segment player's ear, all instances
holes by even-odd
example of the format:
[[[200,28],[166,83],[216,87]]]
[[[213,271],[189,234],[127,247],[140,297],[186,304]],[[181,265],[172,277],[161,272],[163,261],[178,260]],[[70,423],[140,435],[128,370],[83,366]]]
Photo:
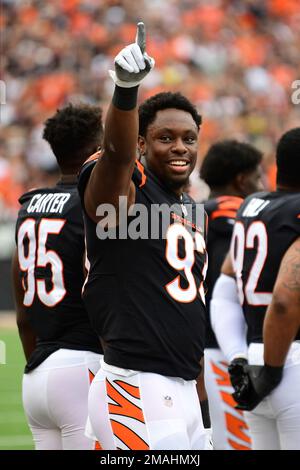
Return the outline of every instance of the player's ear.
[[[247,175],[244,173],[241,173],[237,174],[233,181],[234,187],[235,185],[236,190],[239,195],[243,196],[246,194],[247,182]]]
[[[139,160],[144,156],[145,156],[146,152],[146,140],[143,136],[139,136],[138,139],[138,144]]]

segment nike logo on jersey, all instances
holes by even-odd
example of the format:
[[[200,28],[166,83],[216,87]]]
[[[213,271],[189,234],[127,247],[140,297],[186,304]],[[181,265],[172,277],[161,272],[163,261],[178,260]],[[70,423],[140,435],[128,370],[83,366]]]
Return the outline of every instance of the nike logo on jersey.
[[[47,194],[37,194],[33,196],[27,209],[27,213],[35,213],[39,212],[44,213],[62,213],[64,206],[69,199],[71,195],[70,193],[49,193]]]
[[[269,200],[265,200],[257,198],[254,198],[250,200],[250,201],[246,206],[242,214],[243,217],[254,217],[258,215],[270,202]]]

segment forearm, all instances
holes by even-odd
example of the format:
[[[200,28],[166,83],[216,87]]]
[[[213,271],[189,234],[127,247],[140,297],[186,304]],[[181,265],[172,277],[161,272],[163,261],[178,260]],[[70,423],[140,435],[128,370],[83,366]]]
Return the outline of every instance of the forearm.
[[[135,162],[138,136],[138,119],[137,104],[138,86],[131,88],[121,88],[116,85],[114,95],[107,115],[105,127],[104,142],[104,155],[105,155],[117,164],[128,164]]]
[[[208,397],[207,396],[204,379],[204,366],[205,368],[204,361],[204,355],[201,359],[200,363],[201,367],[201,371],[197,379],[196,384],[197,392],[199,399],[200,402],[206,400],[207,400]]]
[[[122,196],[128,197],[128,207],[132,202],[130,195],[131,179],[135,164],[138,135],[138,114],[136,106],[137,87],[127,89],[116,86],[118,98],[111,103],[106,119],[104,140],[102,156],[98,161],[93,170],[86,188],[84,200],[85,200],[85,208],[90,217],[97,222],[97,209],[100,204],[105,203],[111,203],[118,211],[119,205],[119,197]],[[134,106],[130,109],[121,109],[121,107],[129,108],[127,107]],[[131,99],[127,99],[130,93],[132,93]],[[123,105],[122,99],[123,93],[125,97]]]
[[[198,377],[197,380],[196,385],[201,411],[204,428],[210,428],[211,424],[209,410],[208,398],[205,386],[204,375],[204,356],[203,356],[200,363],[202,368],[201,372]]]
[[[205,390],[204,377],[202,371],[201,373],[198,377],[196,383],[197,392],[199,399],[200,402],[204,401],[208,399],[206,389]]]
[[[264,358],[265,364],[272,366],[283,366],[290,346],[294,339],[300,326],[299,321],[299,312],[292,304],[283,304],[274,300],[273,300],[268,309],[266,314],[263,331],[264,349]]]
[[[272,366],[283,366],[290,346],[294,339],[300,326],[300,238],[297,238],[293,244],[289,247],[282,260],[273,291],[272,301],[267,310],[264,322],[263,332],[264,346],[264,356],[265,364]]]

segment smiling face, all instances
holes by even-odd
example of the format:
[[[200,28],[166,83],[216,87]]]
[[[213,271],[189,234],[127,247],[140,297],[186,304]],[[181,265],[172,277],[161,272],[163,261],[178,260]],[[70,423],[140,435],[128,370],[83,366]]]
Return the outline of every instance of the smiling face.
[[[191,114],[185,111],[172,108],[157,111],[155,119],[148,127],[145,137],[139,137],[139,146],[141,154],[145,156],[147,166],[159,179],[163,183],[175,192],[180,194],[187,183],[190,175],[194,168],[197,160],[198,140],[198,128]]]

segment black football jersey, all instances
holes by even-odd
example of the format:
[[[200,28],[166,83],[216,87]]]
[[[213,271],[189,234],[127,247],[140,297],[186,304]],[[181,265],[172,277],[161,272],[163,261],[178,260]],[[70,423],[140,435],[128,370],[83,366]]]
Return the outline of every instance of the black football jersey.
[[[209,261],[206,279],[207,290],[206,295],[207,318],[206,339],[205,344],[207,348],[219,348],[217,340],[211,326],[209,311],[212,294],[215,283],[219,277],[221,268],[226,255],[229,251],[234,222],[238,210],[244,199],[234,196],[228,196],[224,195],[216,198],[205,201],[205,210],[208,216],[207,252]]]
[[[283,256],[292,243],[300,236],[300,193],[291,193],[283,191],[256,193],[245,200],[238,212],[232,238],[231,251],[234,269],[236,273],[239,295],[248,328],[248,342],[263,342],[262,330],[264,318],[267,307],[271,303],[273,289]],[[300,339],[299,332],[296,339]]]
[[[136,203],[147,209],[147,222],[148,232],[139,238],[133,239],[130,226],[138,226],[137,217],[129,215],[126,227],[131,236],[126,238],[120,224],[115,238],[99,239],[96,234],[97,226],[85,213],[87,250],[90,267],[88,279],[84,290],[83,299],[91,317],[93,326],[106,344],[104,358],[107,363],[123,368],[149,372],[191,380],[196,378],[200,371],[199,362],[203,354],[205,329],[204,280],[206,268],[205,231],[205,217],[203,206],[198,208],[201,214],[198,225],[196,219],[197,205],[186,193],[180,198],[165,188],[154,175],[138,162],[132,177],[136,190]],[[156,213],[160,204],[176,206],[166,227],[166,238],[163,238],[162,220],[159,216],[159,237],[149,236],[156,227],[151,214],[152,209]],[[91,161],[84,166],[79,181],[79,191],[83,200],[85,187],[95,162]],[[185,213],[189,204],[192,209],[192,220],[187,218]]]
[[[53,188],[46,188],[33,190],[24,194],[20,199],[21,207],[18,216],[16,227],[16,242],[18,251],[19,271],[24,289],[24,296],[23,303],[30,320],[31,325],[37,337],[37,348],[33,353],[26,367],[26,373],[36,367],[55,351],[61,348],[92,351],[98,353],[102,351],[98,337],[92,329],[81,297],[81,293],[84,280],[84,271],[83,267],[85,250],[84,227],[80,200],[76,184],[67,184],[59,183]]]

